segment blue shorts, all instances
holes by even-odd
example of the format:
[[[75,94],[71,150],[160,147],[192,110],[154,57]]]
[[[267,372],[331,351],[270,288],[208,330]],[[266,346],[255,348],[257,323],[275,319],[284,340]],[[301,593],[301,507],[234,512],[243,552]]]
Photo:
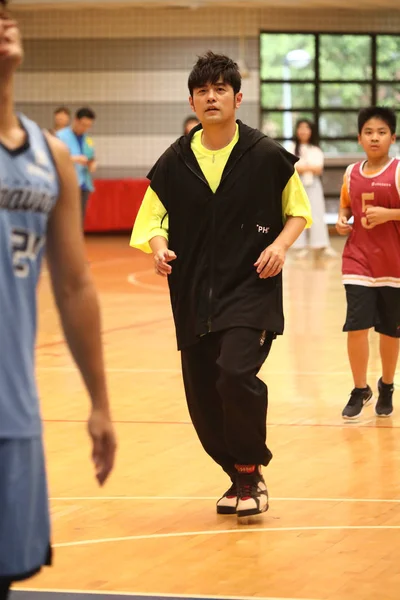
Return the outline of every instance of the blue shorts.
[[[42,441],[41,437],[24,439],[0,439],[0,579],[4,578],[13,581],[25,579],[39,571],[43,565],[50,564],[51,555],[50,542],[50,526],[47,485]]]

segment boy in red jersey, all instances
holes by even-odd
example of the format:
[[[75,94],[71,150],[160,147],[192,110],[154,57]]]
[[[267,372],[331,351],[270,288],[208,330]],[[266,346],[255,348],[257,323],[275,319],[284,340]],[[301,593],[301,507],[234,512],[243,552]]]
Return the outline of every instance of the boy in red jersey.
[[[373,393],[367,382],[367,372],[369,353],[368,330],[373,327],[380,335],[380,352],[382,364],[382,375],[378,382],[379,395],[375,409],[377,417],[389,417],[393,411],[392,397],[394,389],[393,383],[399,353],[400,323],[400,160],[389,156],[389,151],[396,138],[396,117],[393,111],[384,107],[369,107],[361,110],[358,116],[359,142],[365,151],[368,159],[349,166],[346,171],[341,194],[340,209],[336,229],[340,235],[349,234],[343,254],[342,270],[347,300],[347,316],[343,330],[348,332],[348,353],[355,386],[342,413],[344,419],[354,419],[359,416],[364,406],[373,399]],[[347,222],[352,215],[355,221],[352,226]]]

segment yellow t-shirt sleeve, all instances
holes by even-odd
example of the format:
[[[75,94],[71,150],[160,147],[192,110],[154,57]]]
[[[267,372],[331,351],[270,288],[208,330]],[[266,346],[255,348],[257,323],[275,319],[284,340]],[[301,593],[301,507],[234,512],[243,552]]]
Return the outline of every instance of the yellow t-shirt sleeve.
[[[167,211],[154,190],[149,186],[146,192],[136,218],[132,232],[130,242],[130,246],[138,249],[146,253],[152,252],[149,242],[154,236],[161,236],[168,240],[168,216]]]
[[[282,195],[282,210],[283,222],[285,223],[288,217],[303,217],[306,221],[306,228],[309,228],[312,224],[312,219],[311,208],[309,200],[303,185],[300,179],[299,174],[295,171],[284,188]]]

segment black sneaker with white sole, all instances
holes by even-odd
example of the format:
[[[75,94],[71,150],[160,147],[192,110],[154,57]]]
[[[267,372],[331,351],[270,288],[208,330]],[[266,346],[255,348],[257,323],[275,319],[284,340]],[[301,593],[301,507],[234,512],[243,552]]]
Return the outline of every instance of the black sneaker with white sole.
[[[394,384],[384,384],[381,377],[378,381],[378,390],[379,394],[377,402],[375,408],[375,412],[378,417],[389,417],[393,412],[393,400]]]
[[[216,503],[216,510],[218,514],[226,514],[224,515],[236,514],[237,498],[237,492],[236,483],[232,483],[231,487],[230,487]]]
[[[269,507],[268,500],[268,493],[267,488],[259,467],[254,465],[254,472],[238,472],[236,480],[238,501],[237,502],[236,513],[238,518],[251,516],[260,514],[267,511]]]
[[[359,388],[354,388],[351,393],[349,400],[342,412],[342,417],[345,419],[356,419],[361,413],[363,408],[370,403],[373,399],[373,394],[370,386],[363,389]]]

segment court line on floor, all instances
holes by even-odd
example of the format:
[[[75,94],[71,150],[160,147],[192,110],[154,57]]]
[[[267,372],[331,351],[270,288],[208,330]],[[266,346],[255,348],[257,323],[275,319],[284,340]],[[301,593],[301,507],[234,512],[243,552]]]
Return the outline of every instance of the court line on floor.
[[[117,264],[123,262],[132,262],[131,257],[108,259],[100,260],[96,260],[92,261],[88,260],[89,268],[96,268],[104,266],[107,266],[111,264]],[[41,271],[41,276],[50,276],[50,272],[46,266],[44,266]]]
[[[34,592],[43,593],[66,594],[89,595],[122,596],[157,598],[178,598],[191,600],[195,600],[199,599],[204,600],[212,600],[216,599],[227,600],[310,600],[312,599],[301,598],[283,597],[237,596],[220,595],[216,594],[211,595],[193,594],[174,594],[154,592],[154,593],[127,592],[103,590],[102,591],[94,590],[73,590],[67,589],[63,590],[59,589],[35,588],[14,588],[13,591],[18,592]]]
[[[154,269],[149,270],[136,273],[132,273],[128,275],[127,280],[129,284],[144,290],[153,292],[159,294],[163,294],[168,295],[168,290],[167,286],[163,287],[159,284],[151,284],[143,283],[138,280],[137,276],[150,275],[152,274],[155,275]]]
[[[308,526],[286,527],[269,527],[253,528],[246,526],[242,528],[223,530],[207,530],[166,533],[147,534],[109,538],[101,538],[70,542],[53,543],[53,548],[79,547],[92,545],[132,541],[149,540],[169,539],[198,536],[231,535],[257,533],[276,533],[299,532],[326,531],[368,531],[373,530],[382,531],[391,530],[396,531],[400,530],[400,525],[360,525],[356,526],[346,525],[339,525],[335,526]]]
[[[132,263],[132,258],[128,256],[127,257],[123,257],[108,259],[97,260],[91,261],[89,259],[89,266],[92,267],[98,267],[107,266],[111,264],[116,264],[126,262]]]
[[[263,369],[261,374],[270,375],[299,375],[310,376],[321,375],[325,376],[332,375],[349,375],[349,371],[306,371],[284,370],[277,370]],[[181,369],[177,368],[129,368],[131,367],[124,368],[110,367],[105,370],[110,373],[148,373],[152,374],[159,373],[181,373]],[[53,367],[39,366],[35,369],[38,371],[45,371],[54,372],[58,371],[63,372],[78,372],[77,368],[73,366],[55,366]],[[121,330],[142,326],[157,324],[166,320],[166,318],[157,321],[146,323],[140,323],[104,331],[103,334],[110,333]],[[376,375],[380,374],[380,371],[369,370],[371,375]],[[50,345],[60,343],[59,341],[50,343]],[[45,346],[38,346],[38,349]]]
[[[129,420],[119,420],[114,419],[111,421],[115,424],[121,424],[140,425],[144,424],[149,425],[181,425],[188,426],[193,424],[189,421],[163,421]],[[64,424],[68,423],[81,424],[86,424],[88,420],[82,419],[42,419],[43,423],[59,423]]]
[[[115,373],[134,373],[138,374],[142,373],[147,374],[147,373],[151,374],[158,373],[163,374],[168,373],[177,374],[181,374],[181,369],[171,368],[151,369],[153,368],[105,368],[106,372]],[[80,374],[77,368],[73,366],[48,367],[38,366],[35,370],[39,371],[58,372],[56,371],[65,372],[74,372]]]
[[[394,430],[400,428],[400,424],[394,425],[391,421],[386,420],[386,426],[377,416],[363,421],[351,421],[327,423],[315,423],[289,422],[279,423],[269,422],[267,427],[294,427],[335,428],[348,429],[360,427],[365,429],[367,428],[379,430],[388,429]],[[166,421],[144,420],[129,420],[113,419],[113,424],[119,424],[140,425],[144,424],[149,425],[161,425],[166,426],[175,425],[188,426],[192,425],[191,421]],[[88,420],[82,419],[54,419],[44,418],[42,423],[55,423],[64,424],[68,423],[81,424],[86,424]]]
[[[215,500],[215,496],[96,496],[94,497],[88,496],[86,497],[50,497],[50,501],[153,501],[211,501]],[[387,503],[400,504],[400,499],[359,498],[328,498],[296,497],[270,497],[270,501],[289,502],[323,502],[352,503]]]
[[[158,325],[167,321],[170,321],[170,316],[158,319],[149,321],[144,321],[130,324],[113,328],[107,329],[101,331],[101,336],[106,335],[117,332],[124,331],[131,329],[136,329],[151,326]],[[36,346],[36,351],[46,348],[51,347],[62,345],[66,345],[66,339],[60,339],[53,342],[43,343]]]

